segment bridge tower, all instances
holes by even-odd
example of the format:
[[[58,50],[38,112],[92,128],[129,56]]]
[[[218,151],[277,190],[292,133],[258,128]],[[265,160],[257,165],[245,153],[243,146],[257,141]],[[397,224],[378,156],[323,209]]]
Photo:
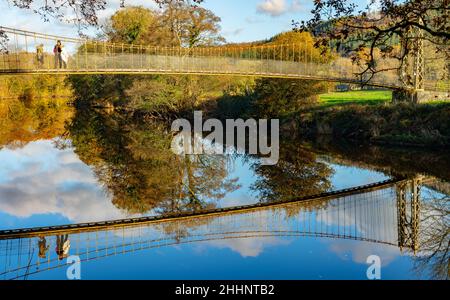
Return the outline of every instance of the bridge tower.
[[[420,177],[415,177],[407,182],[403,182],[397,185],[397,206],[398,228],[398,241],[400,249],[402,250],[406,248],[412,250],[416,254],[420,247],[419,240],[420,218],[420,187],[422,180]]]
[[[400,70],[400,80],[403,82],[404,88],[403,90],[398,90],[394,92],[394,101],[403,101],[420,102],[420,94],[424,94],[425,86],[424,78],[425,72],[424,47],[424,33],[422,29],[415,27],[410,27],[406,36],[406,39],[413,40],[412,47],[407,54],[403,62],[402,67]],[[420,24],[421,20],[419,20]]]
[[[425,70],[424,55],[424,37],[423,30],[419,28],[414,28],[414,35],[415,39],[414,44],[414,58],[413,81],[413,86],[415,91],[424,91],[424,74]]]

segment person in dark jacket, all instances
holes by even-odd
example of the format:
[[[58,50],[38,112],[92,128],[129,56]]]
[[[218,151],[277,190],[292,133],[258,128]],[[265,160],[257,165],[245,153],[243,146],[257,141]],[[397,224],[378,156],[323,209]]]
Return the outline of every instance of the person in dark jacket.
[[[54,47],[53,51],[55,56],[55,69],[60,68],[62,68],[63,61],[62,60],[61,54],[62,50],[62,44],[60,40],[59,39]]]

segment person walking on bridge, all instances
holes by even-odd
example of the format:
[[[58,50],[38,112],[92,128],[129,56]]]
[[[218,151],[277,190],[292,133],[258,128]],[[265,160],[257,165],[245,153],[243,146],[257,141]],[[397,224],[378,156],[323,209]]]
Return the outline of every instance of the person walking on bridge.
[[[44,46],[45,45],[41,44],[36,47],[36,56],[39,69],[40,68],[42,68],[44,64]]]
[[[59,260],[63,260],[63,259],[68,257],[70,246],[70,239],[69,241],[68,236],[67,234],[65,235],[58,235],[57,238],[55,251],[58,256]]]
[[[62,59],[61,55],[62,51],[62,44],[60,40],[59,39],[54,47],[53,51],[55,56],[55,69],[60,68],[62,68]]]
[[[38,242],[39,252],[38,256],[41,258],[45,259],[47,255],[47,250],[48,252],[49,246],[47,244],[46,238],[44,237],[40,237]]]

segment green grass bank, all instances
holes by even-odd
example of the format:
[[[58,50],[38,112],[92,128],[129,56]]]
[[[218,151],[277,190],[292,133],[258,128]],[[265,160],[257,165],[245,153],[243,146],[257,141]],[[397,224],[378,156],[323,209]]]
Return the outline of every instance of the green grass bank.
[[[389,102],[392,100],[392,91],[386,90],[359,90],[361,91],[334,92],[320,95],[319,101],[320,105],[324,107],[338,105],[346,105],[357,104],[374,105],[381,104]]]

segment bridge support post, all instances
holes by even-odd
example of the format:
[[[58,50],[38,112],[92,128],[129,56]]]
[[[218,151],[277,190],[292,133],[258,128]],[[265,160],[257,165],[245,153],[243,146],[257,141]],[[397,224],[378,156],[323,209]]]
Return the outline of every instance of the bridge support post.
[[[416,254],[419,249],[420,209],[420,190],[421,178],[417,177],[406,182],[397,185],[397,206],[398,228],[398,243],[401,250],[405,248],[412,250]]]
[[[393,103],[398,103],[405,102],[418,104],[419,103],[429,102],[436,101],[446,101],[450,100],[450,92],[439,92],[429,91],[410,89],[398,89],[394,91],[392,97]]]
[[[393,103],[399,103],[403,102],[414,103],[418,103],[417,100],[417,94],[415,90],[413,89],[397,89],[393,91],[392,99]]]
[[[424,35],[422,29],[416,28],[415,40],[414,45],[414,61],[413,80],[414,89],[417,93],[424,90],[424,74],[425,70],[424,55]],[[418,22],[422,23],[421,21]]]
[[[400,77],[405,86],[404,88],[395,90],[393,93],[393,102],[396,103],[400,102],[421,103],[431,101],[435,101],[450,100],[450,91],[442,92],[425,91],[425,70],[424,47],[424,34],[422,29],[418,28],[411,28],[408,34],[410,39],[413,39],[413,43],[411,51],[407,56],[400,71]],[[423,22],[420,19],[419,22]]]
[[[412,180],[412,189],[411,212],[411,247],[415,254],[416,254],[420,246],[419,242],[420,218],[420,198],[421,178],[416,178]]]

